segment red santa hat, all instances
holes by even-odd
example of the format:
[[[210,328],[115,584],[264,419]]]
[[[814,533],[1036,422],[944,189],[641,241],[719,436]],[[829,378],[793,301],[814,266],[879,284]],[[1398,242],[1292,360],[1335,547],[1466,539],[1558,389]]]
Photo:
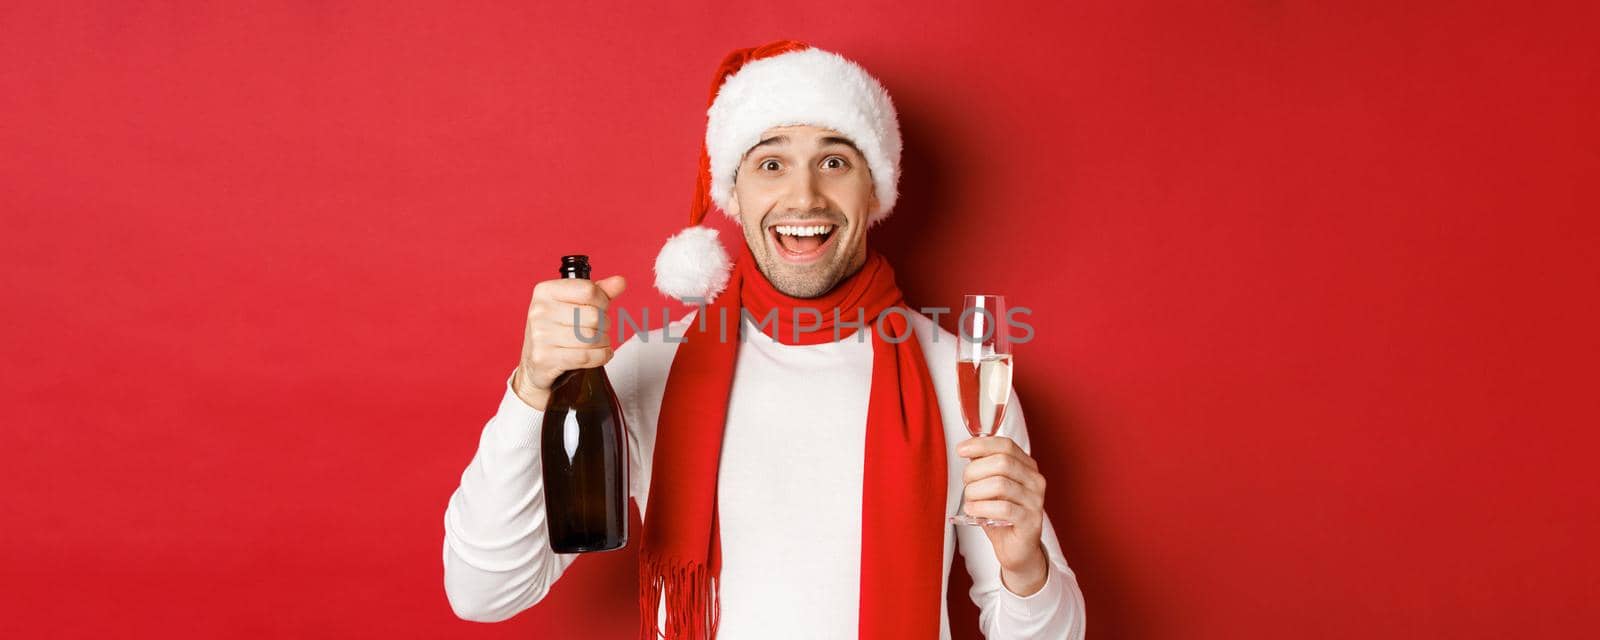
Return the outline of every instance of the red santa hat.
[[[896,111],[885,88],[859,65],[839,55],[792,40],[782,40],[756,47],[736,50],[723,59],[712,84],[707,126],[689,226],[668,239],[655,261],[656,287],[666,295],[683,300],[696,297],[708,303],[727,286],[732,261],[713,228],[700,225],[713,203],[737,223],[738,218],[728,212],[738,168],[746,152],[760,141],[761,133],[775,126],[810,125],[837,131],[851,140],[864,156],[873,179],[877,205],[867,218],[869,227],[888,217],[896,201],[902,143]]]

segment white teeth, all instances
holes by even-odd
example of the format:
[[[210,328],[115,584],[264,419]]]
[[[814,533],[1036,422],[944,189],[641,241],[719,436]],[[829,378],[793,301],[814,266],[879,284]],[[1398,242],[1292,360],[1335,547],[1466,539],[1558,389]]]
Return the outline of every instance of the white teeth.
[[[813,225],[807,226],[779,225],[774,227],[777,232],[781,234],[793,236],[809,236],[820,235],[828,232],[834,227],[831,225]]]

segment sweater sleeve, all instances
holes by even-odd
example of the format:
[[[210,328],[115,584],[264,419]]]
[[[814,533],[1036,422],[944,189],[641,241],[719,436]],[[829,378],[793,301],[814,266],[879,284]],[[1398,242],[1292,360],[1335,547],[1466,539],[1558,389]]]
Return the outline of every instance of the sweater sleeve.
[[[1012,638],[1081,640],[1085,632],[1085,604],[1074,574],[1066,561],[1048,514],[1045,513],[1041,534],[1049,565],[1046,583],[1038,592],[1025,597],[1014,594],[1005,587],[1000,575],[1001,568],[986,534],[979,527],[955,526],[959,547],[973,581],[970,596],[980,608],[979,624],[986,638]],[[1018,400],[1014,392],[998,434],[1011,437],[1024,451],[1031,453],[1024,416]]]
[[[443,557],[445,591],[453,612],[462,619],[480,622],[504,621],[538,603],[580,554],[561,554],[551,551],[546,523],[540,455],[540,435],[543,413],[523,402],[511,389],[509,377],[497,411],[482,429],[476,453],[464,471],[445,511]],[[644,422],[636,412],[637,346],[624,343],[605,366],[628,423],[630,491],[637,501],[649,479],[649,453],[640,446],[638,430]]]

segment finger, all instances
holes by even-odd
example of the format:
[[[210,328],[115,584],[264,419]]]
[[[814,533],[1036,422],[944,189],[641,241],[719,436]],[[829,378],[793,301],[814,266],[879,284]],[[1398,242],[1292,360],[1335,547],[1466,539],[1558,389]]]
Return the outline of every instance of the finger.
[[[1027,460],[1004,454],[995,454],[972,460],[962,472],[963,482],[969,483],[992,476],[1007,477],[1028,487],[1039,487],[1043,483],[1038,481],[1041,477],[1035,465],[1031,465]]]
[[[604,323],[592,323],[588,326],[565,325],[542,316],[531,323],[528,330],[531,344],[555,347],[588,348],[604,347],[611,344],[604,328]]]
[[[603,310],[593,306],[576,304],[558,301],[551,301],[541,305],[538,310],[539,318],[559,326],[570,327],[597,328],[601,326],[605,318]]]
[[[1002,499],[1020,502],[1025,500],[1025,488],[1020,483],[1001,476],[992,476],[967,484],[965,488],[965,495],[968,500],[981,500]]]
[[[1028,493],[1043,496],[1045,492],[1045,477],[1032,470],[1023,469],[1015,464],[1001,469],[983,469],[973,470],[973,466],[978,466],[978,462],[973,462],[968,468],[962,472],[962,482],[971,485],[995,478],[1002,478],[1008,482],[1015,483]],[[1003,456],[991,456],[984,461],[994,458],[1003,458]]]
[[[542,295],[550,300],[559,301],[574,304],[586,305],[604,309],[609,302],[610,298],[604,291],[593,282],[581,279],[558,279],[539,283],[535,289],[536,298]]]
[[[1036,462],[1010,438],[1005,436],[983,436],[969,439],[960,443],[955,452],[962,457],[973,458],[990,455],[1001,454],[1013,455],[1026,460],[1030,467],[1037,468]]]
[[[612,349],[609,345],[590,347],[563,347],[541,344],[533,349],[529,358],[530,362],[539,372],[553,377],[565,371],[596,366],[609,360]]]
[[[608,300],[617,298],[626,288],[626,280],[620,275],[614,275],[594,282],[606,295]]]
[[[971,500],[1006,500],[1029,506],[1042,506],[1042,496],[1037,495],[1030,491],[1022,484],[1005,477],[997,476],[992,476],[967,485],[965,491],[966,499]]]
[[[1000,500],[968,500],[964,506],[964,513],[973,516],[1007,521],[1012,523],[1027,522],[1028,512],[1023,506],[1010,501]]]
[[[532,337],[535,344],[556,348],[573,348],[577,349],[606,347],[612,345],[605,332],[597,329],[578,327],[547,325],[542,324],[533,328]]]
[[[550,363],[564,371],[569,370],[592,368],[601,366],[610,359],[612,351],[611,347],[593,348],[572,348],[560,347],[552,350]]]

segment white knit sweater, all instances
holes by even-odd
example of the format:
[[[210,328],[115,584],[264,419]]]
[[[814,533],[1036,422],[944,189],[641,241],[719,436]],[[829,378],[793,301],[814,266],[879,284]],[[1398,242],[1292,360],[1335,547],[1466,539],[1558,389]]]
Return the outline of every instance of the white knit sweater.
[[[745,322],[731,394],[718,479],[718,500],[723,558],[719,639],[854,638],[858,621],[862,473],[865,425],[873,353],[864,333],[820,345],[784,345]],[[545,527],[539,449],[541,414],[511,392],[509,381],[498,410],[482,430],[477,451],[446,508],[443,556],[447,597],[459,618],[487,622],[504,620],[538,603],[578,555],[551,552]],[[1083,598],[1047,516],[1042,539],[1051,563],[1043,589],[1024,598],[1005,589],[993,548],[981,528],[948,526],[944,546],[945,589],[957,544],[974,583],[970,595],[981,609],[980,624],[987,638],[1082,638],[1085,621]],[[681,338],[694,313],[669,326],[632,337],[618,348],[606,371],[622,404],[629,431],[631,493],[642,513],[646,512],[657,421],[668,373],[678,343],[668,341],[662,331]],[[948,464],[947,513],[956,512],[965,460],[953,452],[967,438],[956,390],[955,336],[922,314],[911,313],[911,324],[923,349],[943,417]],[[999,432],[1030,451],[1023,413],[1014,393]],[[948,611],[941,609],[941,638],[950,638]],[[641,534],[635,529],[628,544],[638,544]]]

